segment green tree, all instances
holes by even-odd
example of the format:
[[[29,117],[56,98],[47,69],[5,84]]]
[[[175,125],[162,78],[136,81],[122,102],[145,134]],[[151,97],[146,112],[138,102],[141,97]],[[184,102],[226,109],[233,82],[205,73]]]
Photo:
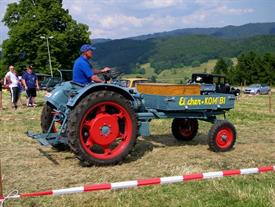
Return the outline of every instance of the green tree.
[[[275,54],[267,53],[263,56],[262,61],[262,67],[261,78],[264,83],[273,84],[275,83]]]
[[[223,59],[225,58],[222,58],[218,59],[218,60],[214,68],[214,69],[213,73],[216,74],[221,74],[226,75],[228,72],[228,66],[225,60]]]
[[[156,76],[152,75],[154,76],[151,76],[150,81],[154,83],[156,82]]]
[[[249,52],[241,55],[238,58],[238,63],[234,69],[229,73],[231,74],[233,78],[232,77],[233,82],[238,84],[243,83],[249,84],[256,83],[267,83],[265,84],[274,83],[275,81],[275,55],[273,54],[267,53],[262,56],[259,55],[253,52]]]
[[[199,67],[200,66],[200,62],[196,60],[194,60],[191,64],[192,67]]]
[[[21,0],[17,3],[9,4],[2,22],[9,28],[9,39],[5,40],[3,44],[3,61],[5,65],[14,64],[19,70],[23,70],[26,64],[34,64],[36,71],[49,73],[49,66],[46,40],[39,37],[44,36],[54,36],[49,42],[53,68],[72,68],[73,61],[79,54],[79,47],[84,43],[90,43],[88,27],[87,25],[77,23],[69,14],[68,10],[62,9],[62,0]]]

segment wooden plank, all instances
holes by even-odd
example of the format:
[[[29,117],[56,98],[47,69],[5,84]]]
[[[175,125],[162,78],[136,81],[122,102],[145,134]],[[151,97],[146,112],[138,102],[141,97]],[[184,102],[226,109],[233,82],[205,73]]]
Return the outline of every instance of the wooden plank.
[[[172,96],[191,95],[200,95],[200,85],[196,84],[189,85],[175,84],[170,84],[164,83],[166,84],[158,83],[140,83],[142,84],[137,84],[137,90],[139,93],[146,94],[158,95],[165,96]]]

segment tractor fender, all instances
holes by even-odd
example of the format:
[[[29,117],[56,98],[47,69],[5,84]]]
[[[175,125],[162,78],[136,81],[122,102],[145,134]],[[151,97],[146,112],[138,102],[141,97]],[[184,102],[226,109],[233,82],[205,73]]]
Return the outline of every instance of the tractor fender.
[[[47,91],[47,92],[44,98],[46,103],[52,106],[52,108],[54,108],[58,110],[62,110],[65,111],[65,108],[69,98],[69,92],[72,91],[72,85],[69,83],[71,82],[64,82],[60,84],[53,88],[53,90]]]
[[[96,84],[92,84],[83,88],[78,91],[76,95],[70,98],[67,104],[68,107],[70,108],[74,108],[79,102],[80,101],[88,95],[94,92],[104,90],[112,91],[116,92],[120,94],[129,100],[134,101],[135,99],[133,96],[133,94],[131,94],[129,88],[127,91],[127,88],[123,88],[119,86],[111,84],[104,84],[98,83]]]

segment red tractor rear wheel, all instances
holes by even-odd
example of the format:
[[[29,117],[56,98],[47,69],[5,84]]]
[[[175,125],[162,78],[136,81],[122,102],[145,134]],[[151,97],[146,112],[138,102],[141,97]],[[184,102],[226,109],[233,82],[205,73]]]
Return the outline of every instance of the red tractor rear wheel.
[[[137,121],[135,113],[131,107],[128,100],[121,95],[110,91],[99,91],[91,94],[86,97],[72,110],[68,124],[68,139],[70,147],[81,161],[86,165],[107,165],[116,164],[126,158],[129,153],[132,149],[136,141],[137,135]]]

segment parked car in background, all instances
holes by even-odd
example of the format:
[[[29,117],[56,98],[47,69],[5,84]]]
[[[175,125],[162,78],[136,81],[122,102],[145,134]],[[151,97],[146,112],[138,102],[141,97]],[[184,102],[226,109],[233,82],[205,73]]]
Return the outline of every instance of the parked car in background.
[[[52,76],[48,75],[50,74],[40,73],[36,73],[38,80],[39,84],[40,83],[46,79]]]
[[[271,88],[266,84],[253,84],[251,85],[246,88],[245,88],[243,92],[246,94],[268,94],[271,90]]]
[[[44,76],[44,77],[40,82],[40,88],[43,90],[47,90],[47,89],[55,87],[56,85],[61,83],[65,81],[69,81],[72,80],[72,70],[62,69],[61,70],[57,70],[59,73],[59,75],[52,77],[50,75]]]
[[[41,80],[40,85],[41,90],[48,90],[46,89],[51,88],[58,84],[62,82],[60,78],[58,77],[49,77],[45,78],[42,82]]]
[[[72,70],[70,69],[59,69],[61,70],[56,70],[59,72],[62,82],[67,81],[71,81],[72,79]]]
[[[144,83],[149,82],[147,78],[122,78],[120,81],[121,86],[131,88],[135,88],[136,86],[136,84],[140,83]]]

